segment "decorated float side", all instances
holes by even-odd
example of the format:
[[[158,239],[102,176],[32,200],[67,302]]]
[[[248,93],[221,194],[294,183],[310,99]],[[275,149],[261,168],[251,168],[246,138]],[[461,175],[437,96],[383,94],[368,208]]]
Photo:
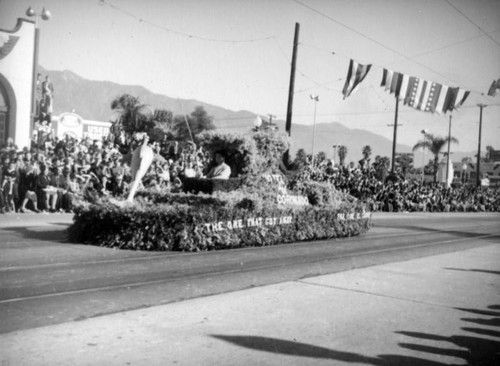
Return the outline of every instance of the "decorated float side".
[[[83,202],[75,208],[74,222],[68,230],[70,241],[123,249],[157,251],[202,251],[273,245],[302,241],[309,241],[356,236],[366,232],[371,227],[371,213],[367,211],[364,205],[348,194],[338,191],[329,183],[316,182],[305,179],[300,171],[288,172],[281,163],[283,154],[290,148],[290,139],[286,134],[270,130],[239,134],[214,130],[199,133],[195,139],[197,150],[212,153],[223,150],[226,155],[225,161],[231,168],[230,179],[212,179],[201,177],[184,178],[181,191],[142,189],[128,195],[128,200],[117,201],[103,197],[93,202]],[[147,130],[147,125],[138,123],[135,130]],[[145,147],[139,145],[134,152]]]

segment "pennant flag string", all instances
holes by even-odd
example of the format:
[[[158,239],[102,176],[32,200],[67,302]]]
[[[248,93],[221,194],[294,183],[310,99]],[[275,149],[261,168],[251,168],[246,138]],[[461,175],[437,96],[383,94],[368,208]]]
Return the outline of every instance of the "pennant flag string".
[[[384,68],[381,84],[390,94],[394,93],[396,98],[402,100],[404,104],[419,110],[435,113],[445,113],[448,111],[452,111],[461,107],[471,92],[458,87],[450,87],[434,82],[392,71]]]

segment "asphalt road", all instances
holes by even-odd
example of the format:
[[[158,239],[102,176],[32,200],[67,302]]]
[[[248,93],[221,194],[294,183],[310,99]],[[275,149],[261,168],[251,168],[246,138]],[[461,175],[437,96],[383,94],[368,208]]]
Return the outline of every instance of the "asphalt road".
[[[363,236],[348,239],[308,242],[269,247],[201,253],[156,253],[124,251],[67,243],[64,230],[71,222],[71,215],[0,215],[0,333],[51,325],[134,309],[181,301],[183,300],[348,270],[471,248],[500,242],[500,214],[480,213],[466,213],[440,214],[426,213],[406,214],[402,213],[388,214],[376,213],[374,217],[375,227]]]

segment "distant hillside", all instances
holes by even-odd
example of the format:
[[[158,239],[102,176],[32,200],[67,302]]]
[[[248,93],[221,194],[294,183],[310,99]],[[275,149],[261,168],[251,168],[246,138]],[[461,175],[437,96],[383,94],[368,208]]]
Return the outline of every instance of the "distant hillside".
[[[203,106],[209,115],[213,116],[216,128],[239,132],[249,132],[253,126],[253,121],[257,115],[249,111],[233,111],[195,100],[188,100],[171,98],[167,96],[153,93],[141,86],[133,85],[123,85],[106,81],[94,81],[85,79],[70,71],[51,71],[41,69],[42,74],[48,74],[52,81],[55,89],[54,106],[55,115],[65,112],[74,111],[85,119],[92,120],[107,121],[111,113],[110,106],[112,100],[118,96],[127,93],[138,97],[144,102],[155,108],[161,108],[170,110],[175,114],[190,114],[196,106]],[[330,123],[320,123],[316,125],[315,144],[314,152],[325,151],[330,158],[333,154],[333,145],[345,145],[348,150],[347,161],[356,161],[362,157],[361,151],[363,146],[370,145],[372,149],[373,155],[391,156],[392,148],[392,141],[384,137],[365,130],[355,129],[350,129],[337,122]],[[293,142],[292,155],[300,148],[304,148],[308,152],[312,151],[312,126],[293,124],[291,133]],[[397,144],[397,152],[408,152],[412,150],[410,146]],[[276,123],[281,131],[285,131],[285,122],[277,119]]]

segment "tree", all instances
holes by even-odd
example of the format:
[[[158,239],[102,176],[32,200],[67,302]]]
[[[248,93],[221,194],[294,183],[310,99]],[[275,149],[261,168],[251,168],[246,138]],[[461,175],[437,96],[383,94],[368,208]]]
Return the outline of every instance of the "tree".
[[[166,140],[172,140],[174,136],[172,132],[173,119],[173,115],[171,111],[166,110],[162,109],[158,109],[154,111],[153,122],[154,120],[154,127],[147,131],[151,142],[160,142]]]
[[[319,164],[327,160],[327,156],[325,152],[323,151],[319,151],[315,158],[315,163],[318,164]]]
[[[173,128],[176,134],[178,140],[192,140],[195,136],[204,131],[209,130],[213,130],[216,128],[213,122],[213,117],[208,115],[208,114],[202,106],[197,106],[193,112],[188,116],[180,115],[174,116]]]
[[[156,110],[155,110],[153,118],[155,123],[155,127],[162,129],[165,133],[167,133],[171,132],[173,119],[173,114],[171,111],[163,109],[158,109]]]
[[[461,159],[462,164],[468,164],[473,162],[471,161],[473,161],[471,157],[464,157],[463,159],[462,157],[462,161]]]
[[[341,167],[342,166],[344,166],[346,155],[347,157],[348,150],[346,146],[342,145],[341,145],[338,150],[338,154]]]
[[[403,174],[405,174],[412,169],[414,161],[413,158],[413,153],[397,153],[395,157],[395,165],[401,170]]]
[[[114,99],[111,103],[111,108],[113,112],[112,125],[110,131],[112,140],[119,145],[122,153],[127,154],[131,147],[134,134],[138,132],[144,132],[151,136],[155,136],[155,138],[161,138],[162,135],[154,132],[155,128],[159,128],[163,130],[171,128],[172,117],[172,113],[165,110],[154,110],[148,105],[141,102],[139,98],[133,96],[128,94],[124,94]]]
[[[414,151],[421,148],[429,150],[434,156],[433,166],[434,170],[433,172],[434,178],[434,182],[438,181],[437,180],[437,173],[439,162],[439,155],[441,151],[447,144],[452,143],[458,143],[458,139],[454,137],[447,137],[435,136],[432,134],[424,133],[424,139],[417,142],[414,146],[412,150]]]
[[[489,146],[486,146],[486,153],[483,161],[486,162],[491,162],[491,155],[493,151],[494,153],[494,149],[491,145],[487,145]]]

